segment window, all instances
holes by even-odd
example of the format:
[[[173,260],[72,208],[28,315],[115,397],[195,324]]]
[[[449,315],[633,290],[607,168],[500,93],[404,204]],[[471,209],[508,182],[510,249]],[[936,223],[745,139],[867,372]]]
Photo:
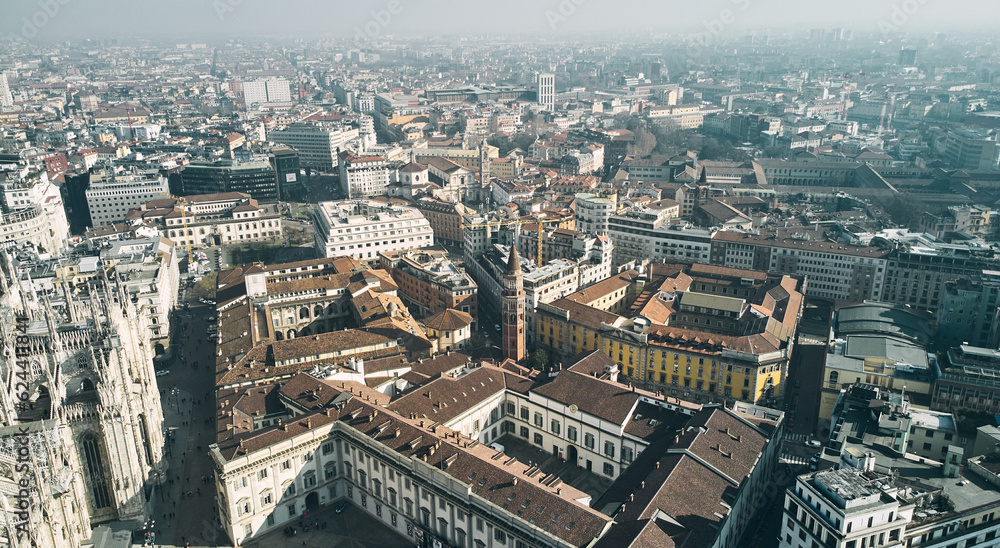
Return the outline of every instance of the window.
[[[605,463],[603,469],[604,467],[604,474],[610,477],[614,477],[614,468],[612,464],[610,463]]]
[[[494,528],[494,538],[498,543],[502,544],[506,544],[507,535],[504,531],[498,528]]]
[[[567,430],[567,434],[568,438],[572,441],[577,441],[577,430],[576,428],[572,426],[568,426]]]
[[[237,504],[238,514],[242,516],[250,513],[251,509],[250,508],[249,501],[243,500]]]
[[[529,411],[527,407],[521,407],[520,410],[520,418],[525,421],[529,420]]]
[[[543,445],[543,438],[542,434],[538,433],[534,433],[534,443],[539,446]]]
[[[560,423],[556,420],[552,420],[551,423],[551,432],[556,435],[560,435]]]
[[[523,438],[527,439],[529,436],[529,431],[528,427],[522,426],[520,428],[520,436]]]
[[[615,452],[615,446],[611,441],[606,441],[604,448],[604,454],[610,458],[614,458]]]
[[[324,469],[324,476],[326,480],[336,477],[337,471],[336,463],[328,463]]]
[[[258,471],[258,478],[262,480],[268,477],[268,468],[264,468]]]
[[[286,487],[285,490],[285,494],[288,496],[292,496],[295,494],[296,490],[296,486],[294,482],[290,482]]]
[[[334,443],[332,442],[328,442],[322,445],[322,453],[323,455],[327,455],[334,451]]]
[[[633,449],[629,447],[623,447],[622,452],[622,460],[625,462],[631,462],[633,459]]]
[[[588,433],[589,434],[585,434],[584,441],[585,446],[589,449],[594,449],[595,445],[595,439],[593,435]]]
[[[303,480],[304,484],[304,488],[308,488],[316,485],[316,477],[314,473],[309,474],[305,475]]]
[[[272,493],[269,491],[265,491],[261,496],[261,504],[264,505],[269,505],[271,504],[273,500]]]
[[[296,515],[296,503],[292,503],[288,505],[287,504],[287,508],[289,515],[290,518],[294,518]]]
[[[535,413],[534,416],[534,422],[537,427],[542,428],[543,426],[543,418],[541,414],[539,413]]]
[[[236,489],[240,489],[245,488],[247,484],[246,479],[246,477],[240,477],[235,480],[234,481],[234,488]]]

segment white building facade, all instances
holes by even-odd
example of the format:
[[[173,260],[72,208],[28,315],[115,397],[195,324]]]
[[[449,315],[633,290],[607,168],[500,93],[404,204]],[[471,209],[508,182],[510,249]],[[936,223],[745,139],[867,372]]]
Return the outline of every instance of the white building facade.
[[[161,176],[149,177],[137,175],[123,175],[110,180],[93,183],[85,192],[88,205],[91,216],[91,227],[103,226],[124,221],[129,211],[134,208],[138,208],[152,200],[169,198],[170,194],[167,179]]]
[[[433,246],[433,231],[429,223],[416,208],[397,206],[375,201],[345,201],[341,202],[322,202],[314,208],[314,226],[316,252],[320,257],[352,256],[360,260],[377,260],[379,253]]]

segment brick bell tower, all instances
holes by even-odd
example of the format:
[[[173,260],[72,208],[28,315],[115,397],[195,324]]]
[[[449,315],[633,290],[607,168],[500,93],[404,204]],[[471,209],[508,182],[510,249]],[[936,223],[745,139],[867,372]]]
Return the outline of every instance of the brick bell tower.
[[[502,341],[504,357],[512,359],[519,362],[526,358],[525,335],[525,295],[523,287],[523,278],[516,246],[512,244],[506,270],[503,279],[503,289],[501,301],[502,315]]]

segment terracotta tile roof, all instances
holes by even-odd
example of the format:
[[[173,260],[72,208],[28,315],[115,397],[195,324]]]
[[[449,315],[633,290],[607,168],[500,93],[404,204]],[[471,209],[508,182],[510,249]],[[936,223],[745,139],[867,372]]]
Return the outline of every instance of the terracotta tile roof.
[[[624,319],[621,316],[595,308],[591,306],[567,298],[563,298],[549,303],[549,306],[565,311],[569,313],[569,322],[575,324],[581,325],[596,330],[601,329],[602,324],[612,325]]]
[[[650,442],[655,438],[665,436],[670,437],[690,419],[688,415],[645,402],[640,401],[633,412],[625,426],[625,433]]]
[[[423,358],[411,364],[412,370],[425,376],[431,378],[454,370],[458,368],[463,367],[472,362],[472,356],[463,352],[449,352],[436,355],[430,358]]]
[[[766,442],[767,438],[750,425],[741,420],[731,411],[718,408],[706,408],[693,416],[687,425],[688,433],[683,435],[673,449],[686,449],[726,476],[739,483],[753,469]]]
[[[572,365],[566,370],[575,372],[585,376],[603,376],[610,369],[618,369],[617,363],[601,351],[597,350],[589,352],[581,353],[571,359]]]
[[[568,405],[576,405],[582,411],[615,424],[624,425],[639,399],[639,395],[624,385],[567,370],[562,372],[552,381],[536,387],[533,392]]]
[[[616,523],[592,548],[673,548],[677,546],[674,541],[665,530],[666,524],[657,520],[637,520],[621,523]]]
[[[663,530],[677,546],[699,548],[713,545],[717,537],[718,526],[729,509],[721,503],[732,504],[739,488],[756,466],[761,451],[772,435],[774,428],[754,428],[755,422],[774,423],[736,411],[715,407],[705,408],[691,416],[683,426],[684,434],[657,438],[616,481],[593,506],[614,511],[617,524],[608,534],[609,539],[622,538],[618,526],[632,532],[630,524],[651,519],[661,511],[679,524],[661,523]],[[663,542],[662,538],[654,536],[657,542]],[[599,542],[597,546],[613,546]],[[666,430],[675,430],[672,424]]]
[[[280,387],[279,394],[282,402],[295,407],[304,412],[316,411],[329,407],[338,396],[345,392],[372,404],[383,407],[389,403],[390,397],[359,382],[351,381],[318,380],[307,374],[297,374]]]
[[[693,277],[701,275],[713,277],[728,277],[740,279],[744,278],[762,281],[767,278],[767,273],[758,271],[733,268],[695,263],[690,266],[689,271]]]
[[[407,360],[405,356],[399,355],[385,357],[367,360],[364,361],[364,369],[366,377],[377,375],[398,369],[406,369],[410,368],[412,364]]]
[[[426,163],[428,167],[433,167],[446,173],[450,173],[465,169],[460,165],[443,157],[436,156],[427,159]]]
[[[285,409],[278,399],[277,385],[273,384],[246,388],[228,389],[222,389],[217,392],[217,441],[223,441],[235,435],[253,431],[254,417],[260,417],[270,414],[282,413]]]
[[[405,417],[413,415],[417,418],[424,418],[440,423],[445,423],[463,414],[473,407],[505,390],[505,373],[497,368],[487,366],[478,368],[458,378],[444,376],[421,386],[414,391],[395,400],[389,405],[389,409]]]
[[[450,331],[459,329],[472,325],[473,319],[471,315],[462,311],[451,309],[446,309],[424,320],[424,325],[439,331]]]
[[[369,346],[384,346],[388,348],[395,346],[395,341],[387,337],[357,329],[347,329],[338,331],[300,337],[278,341],[272,341],[269,345],[275,362],[281,362],[298,358],[307,358],[314,355],[339,351],[343,352]],[[341,363],[346,362],[346,357]]]
[[[621,289],[628,287],[639,274],[636,270],[628,270],[596,283],[567,296],[566,299],[584,303],[592,302]]]
[[[409,163],[399,170],[402,173],[413,173],[425,171],[427,170],[427,167],[421,164],[414,162]]]
[[[648,333],[648,340],[650,345],[689,350],[696,349],[703,354],[721,354],[722,349],[726,348],[750,354],[759,354],[773,352],[780,349],[782,345],[780,340],[770,333],[764,333],[741,336],[724,335],[680,328],[653,325]]]
[[[348,273],[342,274],[332,274],[324,276],[309,277],[294,279],[287,279],[284,277],[275,277],[266,281],[266,288],[268,295],[273,296],[287,295],[299,292],[328,288],[335,289],[346,288],[350,282],[352,274]]]

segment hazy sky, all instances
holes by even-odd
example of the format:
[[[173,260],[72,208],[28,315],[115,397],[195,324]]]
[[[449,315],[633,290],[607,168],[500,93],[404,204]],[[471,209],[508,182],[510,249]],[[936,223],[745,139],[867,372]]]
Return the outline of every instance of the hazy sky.
[[[414,34],[537,33],[541,34],[612,33],[638,29],[655,32],[725,32],[759,28],[787,29],[843,26],[859,30],[950,31],[961,29],[998,29],[1000,2],[993,0],[675,0],[650,1],[628,0],[359,0],[355,1],[327,0],[0,0],[0,32],[45,41],[116,36],[185,37],[202,39],[300,34],[304,36],[373,34]]]

